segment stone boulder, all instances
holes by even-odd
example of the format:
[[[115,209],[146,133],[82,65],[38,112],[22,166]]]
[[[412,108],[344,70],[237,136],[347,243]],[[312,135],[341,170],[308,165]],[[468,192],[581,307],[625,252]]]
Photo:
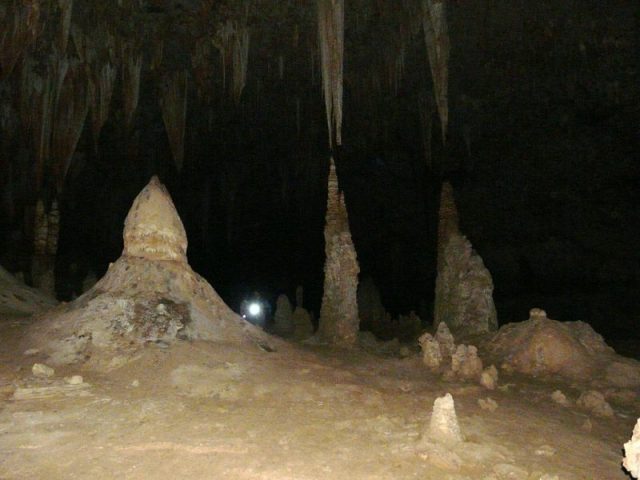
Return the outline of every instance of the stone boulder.
[[[504,369],[537,376],[556,375],[572,380],[621,388],[640,388],[640,362],[617,355],[591,327],[582,321],[561,322],[547,318],[546,311],[534,307],[530,312],[530,318],[526,321],[504,325],[488,343],[487,350]]]

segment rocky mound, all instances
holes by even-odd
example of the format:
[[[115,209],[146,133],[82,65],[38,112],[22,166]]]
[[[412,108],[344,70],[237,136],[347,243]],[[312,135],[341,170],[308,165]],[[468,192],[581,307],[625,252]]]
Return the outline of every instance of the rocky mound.
[[[0,266],[0,310],[2,313],[22,315],[30,315],[51,308],[57,304],[55,299],[36,289],[28,287],[21,282]]]
[[[91,289],[73,302],[51,311],[32,326],[26,338],[25,348],[36,348],[49,356],[48,361],[54,364],[71,363],[91,358],[105,360],[121,359],[136,352],[139,348],[151,342],[165,346],[178,339],[197,339],[222,342],[245,343],[269,349],[270,337],[230,310],[207,281],[193,271],[186,260],[187,238],[184,228],[166,189],[155,176],[136,198],[125,222],[123,254],[115,263],[111,264],[105,276]]]
[[[556,375],[575,381],[585,381],[623,388],[640,388],[640,362],[617,355],[589,325],[583,322],[561,322],[547,318],[546,311],[534,307],[530,312],[530,317],[527,321],[504,325],[488,344],[488,352],[494,356],[504,369],[537,376]]]

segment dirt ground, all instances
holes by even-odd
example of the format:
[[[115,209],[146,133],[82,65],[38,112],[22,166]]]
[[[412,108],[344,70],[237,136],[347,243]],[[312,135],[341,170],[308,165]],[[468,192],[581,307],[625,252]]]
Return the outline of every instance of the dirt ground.
[[[575,407],[564,407],[550,400],[551,393],[559,388],[573,401],[580,395],[577,387],[500,373],[500,388],[490,392],[475,384],[445,382],[425,369],[418,352],[405,358],[377,355],[359,350],[340,352],[317,347],[282,344],[275,352],[203,342],[179,342],[173,345],[149,344],[136,359],[121,366],[115,361],[110,372],[98,372],[85,366],[57,369],[51,378],[34,377],[30,367],[43,358],[16,350],[29,318],[3,316],[0,321],[0,479],[290,479],[407,479],[562,480],[585,479],[612,480],[630,478],[621,470],[622,446],[629,438],[640,409],[637,399],[609,400],[616,414],[608,419],[589,415]],[[423,442],[435,398],[449,392],[453,397],[465,442],[449,451]],[[499,407],[494,411],[482,409],[477,400],[491,397]],[[72,386],[64,379],[79,374],[84,382]]]

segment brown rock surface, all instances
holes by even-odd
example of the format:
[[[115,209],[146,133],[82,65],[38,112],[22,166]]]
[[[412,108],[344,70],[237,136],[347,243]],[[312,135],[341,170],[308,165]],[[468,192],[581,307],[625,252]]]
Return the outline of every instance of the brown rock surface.
[[[76,300],[53,311],[32,325],[25,340],[26,348],[35,347],[46,353],[53,364],[62,364],[100,357],[97,353],[105,353],[106,357],[97,362],[105,361],[108,367],[120,366],[123,361],[114,359],[133,355],[138,348],[149,342],[171,343],[177,338],[232,342],[255,342],[266,346],[268,336],[232,312],[207,281],[192,270],[187,262],[186,253],[187,241],[185,231],[166,189],[155,176],[136,198],[125,222],[123,254],[115,263],[111,264],[105,276],[92,288]]]

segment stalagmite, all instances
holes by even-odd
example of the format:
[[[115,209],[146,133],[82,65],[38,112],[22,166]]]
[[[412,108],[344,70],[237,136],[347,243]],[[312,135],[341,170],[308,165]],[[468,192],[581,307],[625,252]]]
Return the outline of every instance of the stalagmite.
[[[295,325],[293,322],[293,315],[291,303],[286,295],[279,295],[276,304],[276,310],[274,316],[274,333],[285,338],[292,336],[295,332]]]
[[[323,296],[320,317],[318,335],[320,339],[329,343],[340,346],[351,346],[355,344],[359,327],[357,296],[359,266],[357,261],[355,249],[351,237],[347,212],[343,193],[339,191],[338,182],[334,162],[331,158],[330,171],[328,181],[328,195],[325,230],[325,251],[326,257],[324,270],[325,274]]]
[[[342,133],[343,71],[344,43],[344,0],[318,0],[318,26],[321,60],[323,87],[330,147],[342,144]]]
[[[184,228],[166,189],[155,176],[136,198],[125,221],[123,253],[94,287],[77,299],[36,322],[25,337],[25,348],[38,348],[47,358],[46,363],[53,365],[64,364],[89,360],[95,368],[108,370],[135,358],[136,353],[148,343],[170,344],[181,339],[244,343],[271,350],[273,342],[267,335],[232,312],[207,282],[192,270],[187,261],[187,238]]]
[[[635,478],[640,478],[640,419],[638,419],[633,431],[632,438],[627,442],[624,445],[625,456],[623,460],[623,467]]]
[[[454,400],[449,392],[445,396],[438,398],[434,401],[433,409],[427,433],[429,438],[433,441],[444,444],[448,446],[453,446],[463,441],[463,437],[458,422],[455,409]]]
[[[446,137],[448,122],[448,86],[449,38],[446,17],[445,0],[422,0],[423,27],[433,84],[437,107],[441,123],[443,143]]]
[[[179,172],[182,168],[184,159],[184,145],[186,124],[188,79],[186,70],[182,72],[174,72],[165,76],[162,82],[161,91],[162,95],[160,101],[164,123],[169,139],[175,163]]]
[[[476,334],[497,330],[497,317],[492,295],[493,291],[493,281],[481,258],[472,248],[471,244],[459,231],[457,210],[455,205],[452,188],[449,183],[445,183],[442,188],[438,232],[438,251],[434,324],[438,325],[444,322],[452,330],[465,334]]]

